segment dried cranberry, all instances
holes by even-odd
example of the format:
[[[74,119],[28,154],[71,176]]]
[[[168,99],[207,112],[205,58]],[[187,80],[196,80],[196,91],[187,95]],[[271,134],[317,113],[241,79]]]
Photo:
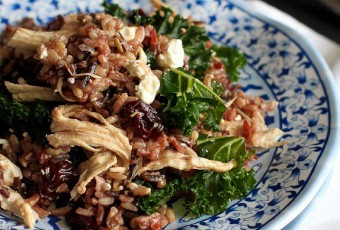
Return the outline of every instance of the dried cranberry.
[[[43,199],[53,200],[57,198],[58,194],[56,191],[57,187],[64,183],[68,184],[71,188],[75,184],[78,178],[78,174],[74,166],[69,161],[63,160],[64,161],[55,162],[51,161],[43,166],[41,170],[41,173],[39,187],[40,192]]]
[[[128,119],[128,123],[134,128],[134,135],[146,139],[151,138],[155,139],[161,134],[164,129],[164,127],[161,122],[161,119],[157,112],[154,108],[144,102],[136,101],[125,104],[122,110],[122,115]]]

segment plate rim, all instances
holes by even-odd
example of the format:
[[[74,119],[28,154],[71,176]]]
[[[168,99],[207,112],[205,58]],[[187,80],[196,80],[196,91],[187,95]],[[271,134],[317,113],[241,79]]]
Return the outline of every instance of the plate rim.
[[[340,148],[340,142],[335,141],[340,138],[340,98],[336,91],[336,84],[332,73],[324,58],[318,50],[314,48],[311,42],[305,38],[303,34],[296,30],[292,27],[277,20],[269,17],[255,8],[252,8],[246,1],[234,0],[224,0],[233,4],[248,15],[268,24],[277,29],[287,37],[296,45],[303,50],[304,50],[308,58],[313,64],[314,69],[321,81],[322,87],[328,100],[329,112],[331,118],[331,122],[328,128],[329,135],[321,156],[317,159],[317,163],[310,175],[304,187],[293,200],[274,217],[267,222],[262,227],[266,229],[271,229],[276,228],[281,229],[287,225],[303,211],[321,189],[332,170],[334,163],[331,159],[340,153],[336,150]],[[320,167],[326,164],[326,163],[332,165],[329,167]]]

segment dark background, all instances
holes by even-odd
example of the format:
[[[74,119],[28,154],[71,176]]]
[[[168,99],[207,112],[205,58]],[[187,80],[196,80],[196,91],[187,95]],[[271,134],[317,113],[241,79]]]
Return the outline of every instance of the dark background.
[[[292,16],[304,24],[318,32],[323,35],[340,44],[340,14],[336,13],[329,8],[320,1],[316,0],[265,0],[263,1],[281,10]],[[340,4],[340,0],[334,0],[339,4]]]

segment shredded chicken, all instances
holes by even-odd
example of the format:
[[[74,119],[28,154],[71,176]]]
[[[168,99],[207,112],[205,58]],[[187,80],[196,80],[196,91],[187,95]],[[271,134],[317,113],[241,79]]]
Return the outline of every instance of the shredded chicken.
[[[10,47],[17,48],[32,50],[36,50],[40,45],[45,43],[55,37],[59,37],[63,36],[68,37],[78,33],[78,29],[79,25],[75,15],[70,14],[70,15],[64,18],[66,22],[67,21],[61,29],[57,31],[35,31],[23,28],[18,28],[13,35],[9,40],[6,45]]]
[[[285,141],[279,142],[278,140],[283,136],[283,131],[277,128],[269,128],[265,123],[263,116],[259,112],[255,112],[253,117],[248,119],[251,124],[252,130],[252,134],[250,140],[248,140],[250,146],[261,148],[269,148],[283,145],[288,143]],[[232,121],[222,120],[220,127],[222,131],[227,131],[230,136],[244,136],[243,125],[243,120]]]
[[[86,161],[80,164],[78,168],[80,175],[79,180],[70,193],[71,197],[70,200],[74,200],[78,199],[80,195],[85,193],[86,189],[86,185],[96,176],[101,173],[105,171],[117,163],[117,159],[112,153],[107,151],[108,152],[104,152],[96,154],[90,158]]]
[[[0,172],[1,172],[3,176],[4,184],[8,186],[12,186],[14,181],[15,176],[16,177],[20,179],[24,178],[23,177],[22,173],[19,167],[11,162],[8,158],[1,154],[0,155]]]
[[[160,154],[159,159],[151,162],[141,168],[137,170],[136,175],[140,175],[142,172],[149,171],[154,171],[162,169],[168,167],[174,168],[179,170],[188,171],[195,169],[198,170],[209,170],[217,172],[225,172],[230,170],[236,166],[236,161],[232,160],[226,163],[218,161],[210,160],[209,159],[193,155],[189,155],[183,154],[179,152],[167,150]]]
[[[266,124],[263,117],[260,113],[261,112],[256,112],[253,117],[251,122],[254,133],[252,136],[251,143],[252,143],[254,147],[269,148],[273,147],[280,146],[287,143],[286,141],[282,142],[278,142],[278,140],[283,136],[284,132],[278,128],[268,128]]]
[[[220,124],[221,131],[226,131],[228,132],[230,136],[242,136],[243,134],[243,120],[236,120],[230,121],[222,119],[221,123]]]
[[[37,99],[45,101],[64,101],[64,100],[59,94],[55,94],[53,89],[49,87],[44,87],[36,86],[25,84],[16,84],[6,81],[5,80],[5,85],[8,90],[12,95],[13,99],[20,102],[31,102]]]
[[[53,134],[47,136],[48,143],[56,148],[66,146],[80,146],[92,152],[101,152],[108,149],[118,155],[124,167],[128,167],[131,156],[131,146],[124,130],[117,128],[105,120],[103,116],[98,113],[89,111],[80,105],[62,105],[55,108],[52,112],[52,119],[51,130]],[[95,119],[102,124],[99,124],[85,120],[79,120],[74,117],[81,117],[84,119]]]
[[[36,220],[40,220],[38,215],[32,208],[28,203],[26,203],[22,196],[17,192],[11,189],[10,187],[3,185],[0,189],[4,190],[10,195],[6,198],[3,193],[0,193],[0,205],[2,209],[7,210],[12,212],[17,216],[23,219],[25,223],[29,228],[33,229],[35,224]]]

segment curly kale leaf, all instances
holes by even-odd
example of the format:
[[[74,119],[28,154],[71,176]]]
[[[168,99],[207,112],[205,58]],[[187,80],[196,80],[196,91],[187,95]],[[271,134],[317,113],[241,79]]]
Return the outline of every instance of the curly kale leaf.
[[[104,12],[113,16],[115,16],[123,20],[127,21],[128,19],[128,15],[127,11],[122,8],[118,5],[114,3],[110,3],[106,0],[103,1],[102,5],[104,8]]]
[[[144,11],[138,10],[133,10],[131,14],[130,18],[132,22],[133,23],[139,26],[144,26],[148,25],[152,23],[152,17],[148,17],[142,12]]]
[[[237,162],[237,166],[231,170],[223,173],[219,173],[210,171],[199,171],[194,177],[187,179],[183,185],[183,189],[194,194],[195,199],[189,209],[195,215],[209,214],[213,215],[225,210],[230,201],[244,197],[253,187],[255,183],[254,174],[253,170],[248,171],[244,168],[244,164],[250,156],[255,152],[246,150],[244,138],[240,137],[209,137],[205,135],[201,135],[197,143],[199,150],[199,155],[206,158],[223,162],[227,162],[233,159]]]
[[[233,48],[226,46],[221,46],[213,45],[211,49],[215,52],[216,56],[221,59],[225,67],[228,77],[229,80],[234,81],[238,81],[240,75],[240,71],[239,70],[245,66],[246,62],[246,58],[237,48]]]
[[[181,37],[183,43],[183,47],[186,54],[190,56],[189,61],[189,68],[190,72],[193,72],[195,77],[201,80],[203,79],[204,73],[208,70],[211,59],[212,54],[212,50],[206,48],[206,43],[209,39],[206,32],[204,28],[192,25],[191,25],[185,33]]]
[[[198,125],[200,116],[203,116],[202,121],[207,130],[219,131],[219,125],[226,108],[221,98],[201,82],[186,72],[182,69],[173,69],[162,74],[161,80],[160,95],[167,97],[167,103],[162,111],[162,115],[165,120],[165,123],[172,127],[176,127],[181,129],[184,135],[188,135],[192,132],[193,128]]]
[[[152,24],[155,28],[157,32],[157,33],[170,36],[172,38],[180,38],[181,34],[181,31],[184,27],[184,29],[188,28],[188,20],[177,15],[173,17],[173,20],[170,20],[170,18],[173,14],[173,12],[170,8],[161,7],[161,9],[157,11],[156,12],[152,18]]]
[[[174,197],[180,187],[181,183],[181,179],[178,178],[167,182],[166,186],[163,188],[159,189],[149,183],[141,183],[141,181],[137,182],[138,183],[145,184],[143,185],[149,187],[153,190],[152,191],[150,195],[145,197],[137,198],[136,204],[140,209],[142,212],[148,214],[146,215],[150,215],[153,213],[157,212],[158,208]]]
[[[5,132],[12,128],[17,135],[22,135],[23,132],[28,132],[34,140],[44,143],[46,140],[45,135],[49,130],[50,120],[50,116],[51,108],[45,105],[38,101],[33,102],[24,104],[13,100],[4,94],[0,92],[0,114],[1,112],[0,120],[3,129],[2,132]]]

